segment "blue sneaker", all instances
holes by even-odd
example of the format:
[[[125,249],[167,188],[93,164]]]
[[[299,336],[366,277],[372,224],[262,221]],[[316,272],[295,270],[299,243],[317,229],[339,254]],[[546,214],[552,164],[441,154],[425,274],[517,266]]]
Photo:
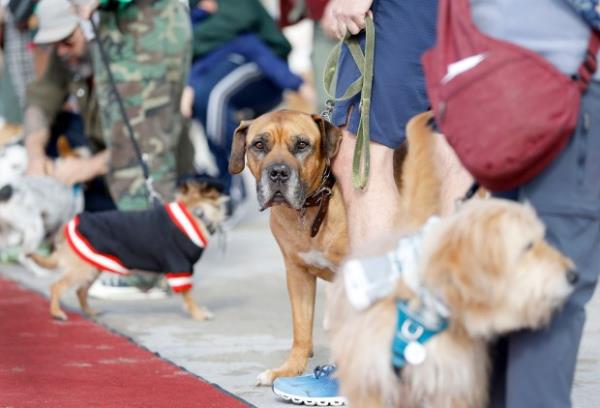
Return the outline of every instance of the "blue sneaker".
[[[285,400],[290,401],[296,404],[312,406],[341,406],[346,404],[346,399],[339,395],[338,381],[332,375],[335,370],[335,365],[331,365],[317,366],[312,374],[294,377],[284,377],[278,378],[273,382],[272,389],[274,393]]]

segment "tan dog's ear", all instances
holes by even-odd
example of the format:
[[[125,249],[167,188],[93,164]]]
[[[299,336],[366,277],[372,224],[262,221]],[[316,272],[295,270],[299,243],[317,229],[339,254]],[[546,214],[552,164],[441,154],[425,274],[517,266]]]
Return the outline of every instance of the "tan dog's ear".
[[[246,138],[247,132],[250,125],[253,121],[242,121],[234,133],[231,152],[229,162],[229,167],[228,169],[230,174],[237,174],[243,171],[245,166]]]
[[[342,130],[323,118],[317,114],[313,114],[312,117],[316,123],[320,130],[321,136],[321,141],[323,149],[328,158],[331,159],[337,155],[342,138]]]

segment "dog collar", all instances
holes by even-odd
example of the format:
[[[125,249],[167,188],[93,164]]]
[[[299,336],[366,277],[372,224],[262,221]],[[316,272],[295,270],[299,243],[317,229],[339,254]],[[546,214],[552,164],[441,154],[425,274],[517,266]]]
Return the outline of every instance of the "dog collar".
[[[410,310],[406,300],[400,300],[396,302],[397,314],[397,321],[392,346],[392,364],[395,370],[399,370],[407,364],[418,365],[425,360],[427,352],[424,344],[434,336],[444,331],[448,325],[448,319],[438,314],[431,314],[424,305],[420,309],[414,310]]]
[[[324,171],[320,185],[315,192],[314,192],[306,198],[302,207],[302,211],[309,207],[311,207],[319,205],[319,208],[311,227],[311,238],[314,238],[317,234],[328,210],[329,201],[333,193],[333,187],[335,184],[336,180],[329,166],[327,166]]]
[[[389,257],[394,275],[402,278],[405,284],[416,294],[427,309],[445,318],[449,317],[449,311],[445,303],[422,284],[420,273],[420,262],[423,243],[424,238],[431,229],[441,220],[435,216],[430,218],[418,232],[400,240],[395,250],[390,253]]]

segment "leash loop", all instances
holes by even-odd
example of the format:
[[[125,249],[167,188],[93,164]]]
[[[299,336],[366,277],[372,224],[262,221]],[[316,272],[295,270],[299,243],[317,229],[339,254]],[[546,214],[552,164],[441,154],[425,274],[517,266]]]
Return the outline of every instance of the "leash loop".
[[[328,57],[325,70],[323,85],[328,97],[328,107],[335,102],[347,100],[360,93],[361,99],[359,104],[360,112],[360,117],[353,157],[352,176],[353,186],[358,189],[363,189],[367,186],[370,168],[370,151],[369,147],[370,133],[369,127],[373,74],[375,31],[372,17],[366,16],[366,35],[364,54],[361,48],[358,37],[347,34],[345,38],[336,45]],[[346,89],[342,96],[336,98],[337,79],[335,75],[343,44],[346,45],[361,75]]]

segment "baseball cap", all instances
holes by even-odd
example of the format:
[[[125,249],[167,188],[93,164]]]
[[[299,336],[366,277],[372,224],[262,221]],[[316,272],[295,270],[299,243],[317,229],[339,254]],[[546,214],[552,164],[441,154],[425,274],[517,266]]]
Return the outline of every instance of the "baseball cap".
[[[37,6],[36,13],[38,20],[39,28],[33,40],[37,44],[46,44],[58,42],[68,37],[75,29],[79,23],[79,19],[71,3],[67,0],[41,0]]]

